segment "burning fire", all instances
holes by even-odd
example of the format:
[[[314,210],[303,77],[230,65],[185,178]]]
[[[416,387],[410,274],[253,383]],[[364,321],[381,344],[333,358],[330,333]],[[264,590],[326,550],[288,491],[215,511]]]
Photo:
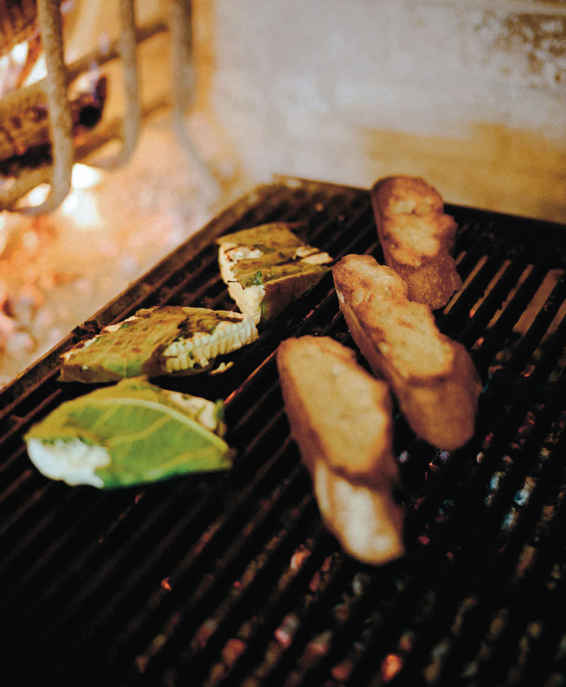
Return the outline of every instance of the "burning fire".
[[[201,194],[194,174],[186,168],[186,154],[171,131],[159,122],[149,137],[140,137],[138,148],[144,151],[121,169],[112,171],[113,183],[108,183],[107,172],[75,161],[69,192],[58,207],[47,214],[26,214],[1,209],[5,207],[42,207],[50,194],[49,184],[42,184],[30,190],[30,184],[47,178],[50,139],[47,98],[38,84],[47,74],[41,44],[32,37],[28,42],[9,46],[9,54],[0,56],[0,98],[4,103],[4,112],[21,112],[26,129],[15,119],[13,136],[4,137],[8,142],[2,153],[5,164],[0,184],[9,202],[0,206],[0,388],[58,342],[66,333],[97,310],[200,226],[209,215],[211,202]],[[106,84],[110,76],[102,70],[96,59],[82,60],[87,43],[76,40],[65,45],[66,64],[69,68],[68,96],[71,106],[77,150],[91,151],[89,132],[106,114]],[[105,49],[93,46],[92,55],[106,56]],[[2,123],[7,126],[12,122],[7,115]],[[20,196],[24,189],[29,190],[24,198]]]
[[[43,54],[35,64],[26,80],[26,84],[31,84],[44,78],[47,73],[45,61]]]
[[[72,181],[72,189],[63,202],[60,209],[62,214],[72,218],[77,228],[85,230],[93,230],[102,225],[103,221],[98,208],[96,196],[91,190],[99,184],[103,175],[99,170],[84,164],[78,163],[73,166]]]
[[[18,77],[25,65],[28,53],[28,43],[25,41],[18,44],[11,50],[9,54],[0,57],[0,95],[13,89],[17,84]]]
[[[49,184],[40,184],[34,188],[27,194],[26,199],[30,204],[34,205],[38,205],[44,202],[47,197],[49,190]]]
[[[82,163],[76,163],[73,168],[72,181],[72,185],[73,189],[85,190],[94,187],[99,184],[103,176],[102,172],[94,168]]]
[[[58,212],[67,218],[72,220],[77,229],[90,230],[95,229],[103,224],[103,220],[98,208],[97,199],[93,189],[102,181],[103,172],[82,163],[77,163],[73,166],[72,179],[72,189],[63,202]],[[40,184],[29,192],[24,200],[31,205],[39,205],[44,202],[47,197],[49,190],[49,184]],[[0,222],[0,231],[2,224]]]
[[[30,40],[25,40],[15,45],[9,53],[0,57],[0,97],[20,87],[30,85],[45,77],[47,73],[46,65],[44,57],[41,53],[39,37],[35,37]]]
[[[0,214],[0,368],[3,364],[9,372],[0,375],[0,387],[10,379],[20,358],[40,353],[54,343],[54,339],[47,340],[37,334],[44,325],[55,336],[59,337],[63,333],[54,325],[58,316],[70,317],[72,299],[70,295],[63,295],[62,286],[68,282],[76,284],[78,289],[84,289],[89,274],[86,265],[73,259],[81,239],[77,239],[67,255],[68,245],[64,237],[83,232],[101,231],[107,228],[107,222],[99,207],[99,186],[105,174],[87,165],[76,163],[73,168],[72,188],[61,206],[51,215],[32,219],[7,212]],[[43,203],[49,192],[49,184],[41,184],[30,191],[24,200],[25,204],[38,205]],[[58,289],[58,294],[51,304],[47,304],[52,289]],[[100,253],[100,244],[95,244],[95,254]]]
[[[9,54],[0,58],[0,72],[5,72],[12,66],[22,67],[27,57],[28,49],[28,45],[27,40],[16,45]]]

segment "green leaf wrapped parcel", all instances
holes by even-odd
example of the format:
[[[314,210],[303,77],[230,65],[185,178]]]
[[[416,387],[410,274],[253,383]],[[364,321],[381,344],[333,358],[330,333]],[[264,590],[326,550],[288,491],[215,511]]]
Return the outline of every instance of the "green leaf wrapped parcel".
[[[257,323],[264,322],[277,316],[282,310],[316,284],[329,272],[332,258],[329,254],[304,242],[293,230],[295,225],[283,222],[274,222],[257,226],[221,236],[216,241],[219,247],[218,258],[221,276],[228,288],[228,292],[243,313]]]
[[[104,327],[98,334],[77,344],[62,355],[61,381],[89,383],[104,383],[141,375],[151,377],[166,375],[182,375],[200,373],[211,369],[217,357],[234,351],[256,340],[258,333],[254,322],[240,313],[206,308],[169,305],[142,309],[123,321]]]
[[[222,418],[223,403],[159,388],[141,377],[124,380],[110,387],[101,388],[62,404],[41,421],[32,427],[25,437],[29,457],[40,472],[49,478],[63,481],[70,485],[87,484],[100,488],[124,486],[156,481],[191,472],[224,470],[231,467],[234,452],[223,439],[225,428]]]

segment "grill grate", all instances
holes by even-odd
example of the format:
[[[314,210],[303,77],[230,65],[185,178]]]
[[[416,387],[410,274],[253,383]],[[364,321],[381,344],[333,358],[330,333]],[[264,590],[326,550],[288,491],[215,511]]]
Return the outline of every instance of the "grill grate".
[[[465,447],[452,453],[436,450],[416,439],[396,410],[395,449],[402,475],[408,556],[377,570],[348,558],[321,525],[306,471],[289,436],[273,356],[279,341],[287,335],[328,334],[352,346],[329,276],[262,331],[259,341],[233,355],[236,363],[224,376],[171,381],[171,387],[212,398],[225,397],[230,443],[239,449],[237,464],[229,474],[194,476],[139,488],[102,492],[86,487],[71,488],[44,479],[28,461],[21,439],[25,429],[61,402],[85,391],[78,385],[61,385],[56,380],[58,354],[80,338],[145,306],[169,303],[232,307],[218,273],[213,236],[273,220],[304,221],[308,240],[337,257],[353,251],[381,256],[366,190],[284,178],[247,194],[81,327],[0,394],[0,504],[2,616],[14,647],[22,646],[40,662],[45,673],[68,682],[110,679],[113,684],[142,685],[445,684],[560,685],[565,674],[566,629],[558,620],[564,594],[565,549],[560,534],[565,518],[564,345],[566,341],[564,255],[559,251],[565,227],[450,205],[459,227],[455,252],[464,287],[438,316],[439,328],[468,346],[484,382],[475,437]]]

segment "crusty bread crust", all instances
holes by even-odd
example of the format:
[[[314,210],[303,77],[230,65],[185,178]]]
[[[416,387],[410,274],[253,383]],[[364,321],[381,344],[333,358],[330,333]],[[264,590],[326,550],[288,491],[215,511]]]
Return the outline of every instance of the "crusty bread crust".
[[[399,275],[389,267],[379,265],[372,256],[348,255],[332,268],[334,281],[341,309],[353,338],[375,373],[385,378],[391,385],[398,399],[401,409],[415,433],[436,447],[451,450],[464,445],[473,436],[477,403],[481,387],[473,362],[465,348],[442,334],[436,327],[431,311],[427,306],[409,301],[407,297],[407,287]]]
[[[303,459],[311,475],[320,511],[326,525],[350,554],[364,562],[379,564],[402,555],[402,510],[392,497],[393,487],[398,480],[397,466],[392,455],[392,422],[389,392],[386,383],[376,379],[357,364],[354,352],[328,337],[306,337],[285,339],[277,350],[277,363],[283,396],[293,438],[297,441]]]
[[[453,218],[443,212],[443,200],[437,190],[418,177],[394,176],[378,180],[371,189],[371,197],[378,234],[386,263],[401,275],[408,285],[409,299],[429,305],[433,309],[441,308],[446,304],[454,292],[461,287],[462,282],[451,254],[457,226]]]
[[[392,426],[389,390],[385,382],[378,380],[358,365],[354,351],[327,337],[304,336],[286,339],[280,345],[276,356],[281,385],[288,409],[290,408],[306,451],[306,461],[316,454],[322,454],[333,469],[351,480],[381,486],[384,480],[389,481],[396,475],[396,468],[390,456]]]

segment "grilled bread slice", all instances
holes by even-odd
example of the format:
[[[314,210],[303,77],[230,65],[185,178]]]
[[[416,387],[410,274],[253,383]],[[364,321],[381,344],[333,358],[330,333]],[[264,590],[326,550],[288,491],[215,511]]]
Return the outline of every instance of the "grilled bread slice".
[[[443,212],[443,200],[437,190],[418,177],[394,176],[382,179],[375,183],[371,191],[371,197],[378,234],[386,263],[401,275],[408,285],[409,300],[427,304],[434,310],[443,307],[462,283],[451,254],[457,226],[453,218]]]
[[[379,265],[372,256],[347,255],[333,267],[333,277],[341,309],[354,340],[376,374],[385,378],[391,385],[399,401],[400,407],[416,434],[438,448],[452,450],[465,444],[473,435],[477,402],[481,387],[473,362],[465,348],[441,333],[436,326],[431,310],[428,306],[408,300],[408,287],[401,277],[390,267]]]
[[[219,251],[218,259],[222,278],[227,285],[229,293],[243,313],[258,323],[276,316],[289,304],[318,282],[329,270],[328,264],[333,260],[328,254],[303,242],[291,229],[289,224],[279,222],[262,225],[223,236],[218,239]]]
[[[305,336],[282,341],[277,352],[277,363],[283,396],[292,434],[298,445],[303,459],[311,475],[320,512],[326,525],[349,554],[362,561],[373,564],[381,564],[401,556],[404,551],[402,539],[402,510],[393,497],[393,489],[398,479],[397,466],[392,455],[392,427],[390,395],[386,383],[375,378],[357,364],[354,352],[328,337]]]
[[[62,355],[61,380],[88,383],[112,382],[125,378],[143,375],[150,377],[165,375],[180,375],[193,374],[211,370],[217,357],[232,352],[258,339],[257,328],[252,320],[239,313],[194,307],[174,306],[162,306],[138,310],[133,316],[104,328],[94,337],[80,342]]]

